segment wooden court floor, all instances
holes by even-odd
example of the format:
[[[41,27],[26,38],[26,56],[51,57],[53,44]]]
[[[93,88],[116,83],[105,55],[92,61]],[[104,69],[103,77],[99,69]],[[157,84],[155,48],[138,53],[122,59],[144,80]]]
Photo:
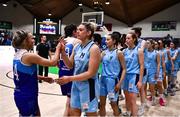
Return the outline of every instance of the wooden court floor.
[[[0,57],[1,55],[0,62],[0,117],[18,117],[18,111],[15,105],[13,97],[13,90],[14,86],[12,78],[12,59],[13,55],[8,53],[9,51],[8,52],[4,52],[0,51]],[[50,84],[43,82],[44,83],[39,83],[39,104],[42,117],[59,117],[63,115],[66,99],[67,98],[61,95],[60,86],[54,83],[55,84]],[[159,106],[159,103],[155,106],[151,106],[146,112],[144,116],[173,116],[177,117],[178,116],[180,117],[180,91],[176,91],[176,96],[170,97],[172,96],[168,96],[167,101],[167,105],[163,107]],[[108,100],[107,103],[107,107],[106,105],[107,111],[107,116],[112,116],[112,110],[109,105]],[[125,103],[123,99],[121,102],[120,100],[120,107],[121,105],[123,111],[125,111]],[[52,74],[48,74],[54,78],[57,78],[57,76]],[[178,72],[178,79],[180,83],[180,72]],[[139,99],[138,97],[138,102],[137,100],[138,105],[140,104]]]

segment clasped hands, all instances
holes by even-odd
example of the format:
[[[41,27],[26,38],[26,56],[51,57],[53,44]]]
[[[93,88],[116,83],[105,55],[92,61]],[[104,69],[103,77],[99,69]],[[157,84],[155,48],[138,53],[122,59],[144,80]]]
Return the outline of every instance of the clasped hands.
[[[54,79],[51,77],[43,78],[43,81],[50,83],[50,84],[55,83],[62,85],[69,83],[67,82],[71,82],[71,81],[69,76],[63,76],[60,78]]]

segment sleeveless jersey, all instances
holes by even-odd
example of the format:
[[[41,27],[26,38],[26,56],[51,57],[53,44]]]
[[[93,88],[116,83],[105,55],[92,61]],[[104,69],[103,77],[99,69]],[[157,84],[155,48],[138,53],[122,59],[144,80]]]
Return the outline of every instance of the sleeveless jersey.
[[[117,49],[115,49],[111,51],[108,49],[106,51],[105,49],[105,54],[102,59],[102,76],[116,78],[119,76],[120,70],[120,64],[117,54]]]
[[[178,61],[178,55],[174,61],[173,60],[174,66],[174,70],[178,70],[179,66],[178,63],[179,59]],[[178,53],[178,49],[170,49],[170,56],[172,57],[176,54],[174,53]],[[171,66],[171,63],[170,64]]]
[[[157,68],[157,53],[154,49],[153,51],[148,51],[147,58],[148,56],[148,70],[150,70],[156,72]]]
[[[126,48],[124,51],[124,55],[126,64],[126,69],[127,69],[126,73],[139,74],[140,70],[139,60],[138,55],[138,47],[134,47],[133,49]]]
[[[14,95],[17,97],[37,97],[38,95],[38,86],[37,69],[37,65],[34,64],[30,66],[28,65],[23,64],[21,60],[23,55],[28,52],[26,51],[28,50],[21,49],[19,50],[15,53],[15,55],[13,59],[13,77],[15,86]]]
[[[139,48],[141,48],[141,44],[143,40],[144,39],[138,38],[138,43],[136,47]]]
[[[66,75],[69,75],[67,76],[72,75],[73,75],[74,68],[72,69],[67,68],[62,59],[60,59],[59,66],[59,77]],[[70,57],[70,56],[72,53],[72,52],[74,45],[73,45],[75,38],[71,37],[68,37],[73,39],[71,39],[67,42],[65,46],[66,46],[65,49],[67,56]]]
[[[89,60],[90,56],[90,52],[89,51],[91,47],[94,43],[93,41],[89,41],[85,46],[83,46],[80,44],[78,44],[74,50],[74,65],[75,63],[74,71],[74,75],[76,75],[84,72],[88,70]],[[92,78],[94,79],[98,78],[98,71],[95,76]]]

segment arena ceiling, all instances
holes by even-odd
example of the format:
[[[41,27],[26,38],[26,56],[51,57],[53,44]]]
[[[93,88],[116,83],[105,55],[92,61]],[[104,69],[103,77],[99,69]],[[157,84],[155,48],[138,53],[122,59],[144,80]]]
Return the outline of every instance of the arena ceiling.
[[[96,10],[103,10],[105,14],[106,15],[111,17],[128,25],[129,26],[131,26],[136,23],[165,9],[180,2],[180,0],[16,0],[19,3],[36,17],[47,17],[47,15],[50,11],[52,14],[51,18],[62,18],[68,14],[75,9],[79,7],[79,3],[81,3],[85,6]],[[110,2],[109,6],[105,4],[106,1]],[[8,1],[10,0],[0,0],[1,2]]]

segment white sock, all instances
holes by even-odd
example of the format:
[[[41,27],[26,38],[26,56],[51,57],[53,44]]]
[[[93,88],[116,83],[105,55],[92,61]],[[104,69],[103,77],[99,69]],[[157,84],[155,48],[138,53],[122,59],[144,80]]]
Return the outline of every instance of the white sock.
[[[160,94],[160,98],[163,98],[163,94]]]

